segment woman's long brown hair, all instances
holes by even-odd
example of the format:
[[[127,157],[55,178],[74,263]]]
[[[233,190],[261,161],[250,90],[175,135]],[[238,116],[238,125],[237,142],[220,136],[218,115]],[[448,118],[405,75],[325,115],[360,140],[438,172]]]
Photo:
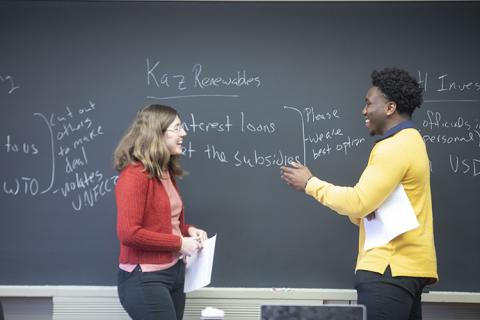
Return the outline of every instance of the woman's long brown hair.
[[[113,160],[115,169],[121,171],[127,166],[132,163],[142,163],[145,169],[151,177],[163,178],[162,172],[167,169],[176,176],[183,176],[184,172],[180,165],[179,155],[171,155],[165,143],[164,138],[165,131],[178,115],[177,111],[171,107],[158,104],[152,104],[142,109],[137,116],[120,141],[114,152]]]

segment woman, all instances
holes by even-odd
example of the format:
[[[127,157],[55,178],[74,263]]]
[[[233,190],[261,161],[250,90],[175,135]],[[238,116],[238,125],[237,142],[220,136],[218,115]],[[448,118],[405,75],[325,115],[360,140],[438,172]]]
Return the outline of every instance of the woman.
[[[139,112],[135,120],[121,140],[114,153],[114,166],[120,173],[115,189],[117,206],[117,231],[120,242],[118,292],[121,304],[133,320],[142,319],[182,319],[185,305],[184,282],[185,267],[184,258],[201,249],[207,237],[206,232],[184,223],[183,205],[176,186],[175,177],[184,175],[178,159],[182,153],[182,143],[186,133],[183,128],[178,114],[174,108],[161,105],[149,105]]]

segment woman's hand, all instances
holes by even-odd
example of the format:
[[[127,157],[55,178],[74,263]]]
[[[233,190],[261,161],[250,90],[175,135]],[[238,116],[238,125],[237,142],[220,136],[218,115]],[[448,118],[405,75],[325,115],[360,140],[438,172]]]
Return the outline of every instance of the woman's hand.
[[[203,247],[203,243],[208,239],[208,235],[207,234],[204,230],[193,227],[190,227],[188,230],[188,234],[193,238],[199,242],[200,246],[200,248]]]
[[[190,237],[183,237],[182,239],[182,243],[180,251],[181,254],[185,256],[190,256],[201,248],[201,244],[194,238]]]

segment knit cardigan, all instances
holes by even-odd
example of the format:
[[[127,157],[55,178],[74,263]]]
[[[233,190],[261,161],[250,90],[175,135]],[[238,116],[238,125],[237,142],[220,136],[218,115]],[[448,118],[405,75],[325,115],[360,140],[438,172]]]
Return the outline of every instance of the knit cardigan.
[[[172,234],[171,213],[170,203],[167,192],[158,178],[150,178],[142,164],[130,164],[121,171],[115,189],[117,208],[117,232],[120,243],[120,249],[119,262],[131,264],[163,264],[173,261],[174,255],[181,249],[182,237]],[[180,229],[183,235],[187,236],[190,225],[184,224],[184,211],[182,206],[180,217]],[[178,191],[173,174],[171,174],[172,183]]]

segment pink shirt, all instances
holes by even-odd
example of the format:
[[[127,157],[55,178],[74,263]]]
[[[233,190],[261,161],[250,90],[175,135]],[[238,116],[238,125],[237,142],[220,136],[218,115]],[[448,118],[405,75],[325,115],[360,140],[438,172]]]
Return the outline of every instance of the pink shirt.
[[[181,199],[178,193],[171,180],[168,172],[164,173],[164,179],[160,179],[168,195],[169,200],[171,209],[172,233],[181,237],[180,222],[179,218],[182,210],[183,204]],[[180,251],[172,262],[164,264],[139,264],[143,272],[150,272],[164,270],[169,268],[173,266],[181,258]],[[128,272],[132,272],[138,264],[120,264],[119,267],[121,269]]]

